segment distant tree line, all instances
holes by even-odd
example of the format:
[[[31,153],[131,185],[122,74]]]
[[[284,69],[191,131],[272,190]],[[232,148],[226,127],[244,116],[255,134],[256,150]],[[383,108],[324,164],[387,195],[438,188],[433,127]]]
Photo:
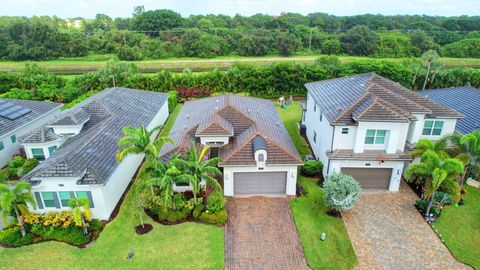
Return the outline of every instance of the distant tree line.
[[[141,6],[135,8],[131,18],[112,18],[103,14],[97,14],[94,20],[81,18],[65,20],[55,17],[0,17],[0,60],[43,60],[64,57],[78,57],[90,54],[115,54],[122,60],[158,59],[172,57],[199,57],[206,58],[225,55],[262,56],[270,54],[289,55],[295,53],[310,52],[326,54],[342,54],[378,57],[406,57],[419,56],[429,50],[437,50],[441,56],[454,57],[478,57],[480,53],[480,16],[449,17],[409,15],[387,16],[379,15],[335,16],[323,13],[313,13],[306,15],[287,13],[276,16],[258,14],[251,16],[193,15],[186,18],[171,10],[146,10]],[[73,26],[78,21],[79,27]]]

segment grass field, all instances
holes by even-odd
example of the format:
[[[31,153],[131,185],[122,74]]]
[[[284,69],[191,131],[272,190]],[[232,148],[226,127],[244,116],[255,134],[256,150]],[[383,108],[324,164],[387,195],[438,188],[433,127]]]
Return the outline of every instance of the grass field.
[[[146,222],[153,224],[153,230],[145,235],[137,235],[133,227],[139,224],[138,218],[133,215],[134,211],[132,193],[126,195],[125,201],[121,208],[118,216],[108,225],[94,244],[87,248],[81,249],[57,242],[48,242],[10,249],[0,248],[0,269],[7,269],[140,269],[223,269],[224,257],[224,243],[223,228],[211,225],[205,225],[197,223],[187,223],[171,226],[164,226],[156,223],[148,218]],[[173,125],[174,121],[180,110],[180,104],[172,114],[161,134],[166,136]],[[134,258],[130,260],[125,259],[131,248],[134,252]]]
[[[475,269],[480,270],[480,190],[466,185],[467,192],[464,196],[464,205],[457,208],[448,205],[442,212],[440,219],[434,223],[435,228],[442,236],[447,246],[456,258],[461,261],[474,267]]]
[[[288,57],[273,56],[257,57],[225,56],[211,59],[189,58],[176,58],[156,60],[132,61],[137,65],[140,72],[147,73],[154,73],[163,70],[169,70],[175,72],[182,72],[186,67],[194,71],[208,71],[216,68],[221,69],[225,69],[231,66],[236,62],[246,63],[254,65],[266,65],[275,62],[292,62],[308,64],[314,62],[320,55],[300,55]],[[68,58],[57,60],[33,62],[36,63],[52,72],[60,74],[79,74],[100,69],[105,63],[105,62],[114,57],[107,55],[106,56],[75,58]],[[441,62],[447,67],[471,67],[480,68],[480,59],[470,58],[441,58]],[[0,71],[7,71],[14,72],[22,70],[26,62],[15,62],[8,61],[4,62],[0,62]],[[339,56],[340,62],[349,62],[364,59],[372,59],[367,57],[349,56]],[[404,59],[384,58],[381,60],[399,62]]]

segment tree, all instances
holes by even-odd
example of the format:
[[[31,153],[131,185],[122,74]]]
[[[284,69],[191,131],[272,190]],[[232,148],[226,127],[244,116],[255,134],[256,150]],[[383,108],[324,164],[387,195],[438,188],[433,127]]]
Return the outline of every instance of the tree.
[[[296,36],[287,32],[281,32],[277,35],[276,42],[277,49],[280,55],[287,56],[291,55],[294,52],[299,48],[301,44],[299,39],[295,37]]]
[[[474,175],[474,172],[480,170],[480,130],[477,130],[472,133],[461,136],[459,135],[451,135],[450,139],[456,147],[459,153],[456,158],[463,161],[464,165],[464,171],[460,179],[460,186],[463,186],[466,177]]]
[[[2,213],[4,220],[13,213],[18,221],[21,231],[22,237],[26,237],[26,232],[24,226],[20,213],[24,213],[28,212],[27,203],[29,203],[36,208],[36,203],[34,198],[31,193],[31,184],[27,182],[23,181],[19,181],[12,187],[2,184],[0,184],[0,210]]]
[[[164,208],[165,212],[169,208],[177,209],[176,208],[174,197],[174,188],[175,184],[180,183],[188,183],[188,180],[180,177],[182,173],[174,164],[174,159],[164,165],[161,161],[155,162],[156,172],[159,176],[146,181],[145,185],[149,187],[158,186],[160,190]]]
[[[438,153],[439,157],[445,159],[445,158],[449,158],[449,156],[446,150],[448,145],[449,137],[444,137],[434,142],[430,140],[426,139],[421,139],[416,143],[415,148],[414,150],[410,152],[411,157],[414,158],[420,157],[427,151],[434,151],[437,155]]]
[[[429,76],[431,71],[435,69],[438,65],[439,56],[437,52],[433,50],[431,50],[426,52],[425,52],[421,57],[425,66],[426,66],[427,70],[422,90],[426,90],[425,89],[429,80]]]
[[[152,139],[153,135],[163,127],[162,125],[155,127],[149,131],[143,126],[138,128],[128,127],[123,128],[122,131],[124,135],[118,142],[119,149],[116,153],[116,160],[119,162],[123,161],[128,155],[133,154],[145,154],[147,161],[152,159],[156,159],[161,148],[164,143],[173,143],[173,140],[167,137],[159,137],[156,139]]]
[[[186,160],[180,159],[171,160],[176,165],[182,170],[182,175],[179,176],[179,180],[183,182],[187,182],[191,184],[194,197],[195,204],[198,204],[197,195],[200,191],[200,186],[203,179],[207,184],[211,186],[217,191],[221,191],[221,186],[218,182],[213,176],[218,176],[222,175],[221,171],[216,167],[221,160],[220,158],[205,159],[205,155],[210,147],[204,146],[200,153],[193,141],[192,143],[192,147],[187,151]]]
[[[415,55],[419,56],[420,55],[429,50],[432,50],[438,48],[438,46],[431,37],[427,35],[424,31],[417,29],[418,30],[413,30],[409,35],[412,43],[413,45],[416,49]]]
[[[132,28],[138,31],[145,31],[147,35],[154,36],[158,36],[160,31],[176,28],[182,27],[184,23],[184,18],[182,18],[180,14],[171,10],[161,9],[159,10],[154,10],[144,11],[137,14],[133,17]]]
[[[71,198],[68,203],[69,207],[73,208],[72,209],[72,212],[76,226],[80,227],[80,225],[83,229],[85,236],[88,232],[88,228],[87,221],[89,221],[92,219],[92,215],[89,204],[89,200],[86,198]]]
[[[376,34],[370,30],[367,26],[363,25],[357,25],[349,30],[345,33],[340,36],[344,52],[348,54],[357,55],[371,55],[375,51],[378,46],[378,38]]]
[[[346,211],[352,208],[358,200],[360,195],[361,188],[359,183],[352,176],[339,173],[333,173],[326,179],[323,186],[324,190],[324,196],[325,204],[334,210],[341,212]]]

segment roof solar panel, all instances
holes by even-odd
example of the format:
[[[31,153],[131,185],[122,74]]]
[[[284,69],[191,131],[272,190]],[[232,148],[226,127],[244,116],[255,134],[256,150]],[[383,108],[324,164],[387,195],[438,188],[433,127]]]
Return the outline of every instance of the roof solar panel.
[[[14,120],[30,112],[32,110],[9,102],[3,101],[1,102],[0,103],[0,116],[5,118],[9,120]]]

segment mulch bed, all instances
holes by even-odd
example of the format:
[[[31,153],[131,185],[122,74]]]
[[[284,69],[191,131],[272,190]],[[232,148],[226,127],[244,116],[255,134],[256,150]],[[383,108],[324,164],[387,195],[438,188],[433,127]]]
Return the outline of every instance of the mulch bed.
[[[330,211],[326,211],[326,214],[333,217],[342,218],[341,213],[339,211],[333,210],[328,210]]]
[[[151,210],[147,209],[145,209],[145,212],[151,219],[160,224],[168,226],[181,224],[183,223],[190,222],[194,222],[202,224],[218,226],[218,227],[222,227],[225,225],[223,224],[214,224],[210,223],[197,219],[190,215],[186,219],[173,222],[166,221],[164,220],[160,220],[157,214],[153,213]]]
[[[145,234],[149,232],[153,229],[153,225],[148,223],[145,223],[143,227],[142,226],[142,225],[135,226],[135,230],[137,234],[141,235]]]

